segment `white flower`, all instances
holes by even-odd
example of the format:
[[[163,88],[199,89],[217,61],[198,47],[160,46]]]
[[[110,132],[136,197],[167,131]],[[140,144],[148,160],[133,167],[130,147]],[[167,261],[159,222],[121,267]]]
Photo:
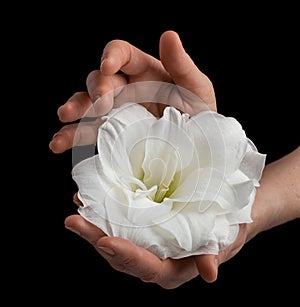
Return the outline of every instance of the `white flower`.
[[[265,162],[265,155],[259,153],[254,145],[247,137],[239,122],[231,117],[226,117],[213,111],[204,111],[194,115],[183,114],[173,107],[165,107],[162,118],[156,118],[144,107],[136,103],[127,103],[113,110],[104,118],[104,123],[99,127],[97,147],[98,151],[95,155],[80,162],[73,167],[72,175],[78,187],[78,195],[83,204],[79,209],[79,213],[86,219],[100,228],[109,236],[115,236],[127,239],[147,249],[163,259],[168,257],[177,258],[207,253],[216,254],[234,241],[238,233],[240,223],[251,223],[251,209]]]

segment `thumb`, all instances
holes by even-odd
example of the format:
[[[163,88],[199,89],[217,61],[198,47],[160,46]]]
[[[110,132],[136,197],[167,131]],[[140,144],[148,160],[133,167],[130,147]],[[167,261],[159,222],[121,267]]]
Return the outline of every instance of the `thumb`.
[[[205,255],[200,255],[195,257],[195,260],[196,264],[199,274],[203,280],[209,283],[216,281],[218,273],[218,266],[217,257],[216,255],[208,254],[203,254]]]
[[[176,32],[170,30],[165,32],[161,35],[159,48],[161,61],[167,71],[175,84],[188,90],[202,99],[208,106],[210,110],[216,111],[216,102],[214,90],[212,83],[208,77],[198,69],[190,57],[185,51],[179,36]]]

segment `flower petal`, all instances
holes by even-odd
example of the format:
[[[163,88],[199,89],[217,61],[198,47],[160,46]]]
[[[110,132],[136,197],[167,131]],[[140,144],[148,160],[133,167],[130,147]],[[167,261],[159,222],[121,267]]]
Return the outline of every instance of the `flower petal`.
[[[126,206],[126,199],[122,189],[113,182],[103,173],[98,155],[95,156],[82,161],[75,166],[72,171],[72,176],[78,187],[78,196],[84,205],[80,207],[79,206],[78,211],[82,216],[102,229],[106,233],[113,235],[113,224],[128,224],[126,218],[128,209]],[[107,203],[112,203],[117,204],[113,207],[107,208]],[[109,202],[109,199],[114,200]]]
[[[187,133],[185,128],[186,124],[187,116],[180,113],[179,111],[172,107],[166,107],[163,116],[152,125],[149,130],[145,146],[145,158],[143,162],[144,177],[143,182],[149,187],[153,185],[159,185],[164,184],[168,186],[171,182],[176,172],[186,167],[189,165],[194,154],[193,147],[193,141]]]
[[[194,203],[184,207],[183,209],[176,214],[172,215],[172,218],[166,219],[165,218],[164,222],[159,224],[160,227],[166,231],[170,232],[169,236],[173,236],[176,240],[176,244],[181,248],[187,251],[194,251],[198,247],[202,245],[206,245],[210,239],[210,233],[212,232],[214,225],[214,215],[209,212],[203,213],[201,214],[197,213],[198,204]]]
[[[157,218],[170,212],[172,208],[172,203],[167,204],[167,203],[163,204],[152,201],[151,198],[143,197],[143,191],[141,195],[135,195],[140,193],[138,192],[134,193],[130,191],[125,191],[126,193],[128,204],[128,211],[127,215],[128,219],[132,222],[132,225],[145,227],[148,226],[153,226],[154,222],[153,221]]]
[[[187,123],[188,129],[194,137],[196,147],[202,167],[211,167],[218,169],[226,174],[233,172],[238,168],[243,158],[247,148],[247,139],[244,131],[238,121],[231,117],[226,117],[218,113],[209,111],[205,111],[193,116]]]
[[[226,179],[222,173],[215,169],[206,168],[204,169],[199,169],[192,172],[178,187],[169,197],[174,202],[178,202],[182,203],[182,206],[189,205],[190,202],[198,202],[206,204],[201,206],[201,211],[205,210],[214,203],[218,203],[224,212],[236,211],[247,205],[249,200],[249,195],[254,188],[254,184],[250,179],[242,182],[238,182],[234,184],[230,184]]]
[[[242,160],[240,165],[240,169],[248,178],[252,178],[255,182],[255,186],[259,186],[259,181],[262,175],[263,170],[265,165],[266,155],[258,152],[257,149],[251,140],[248,140],[248,143],[247,150]]]
[[[116,180],[118,180],[122,177],[129,177],[133,176],[139,179],[143,174],[141,166],[144,158],[144,144],[149,127],[153,122],[157,121],[155,117],[142,106],[138,104],[127,103],[121,106],[120,109],[114,109],[106,116],[106,120],[103,125],[99,127],[98,142],[98,150],[102,165],[106,172]]]

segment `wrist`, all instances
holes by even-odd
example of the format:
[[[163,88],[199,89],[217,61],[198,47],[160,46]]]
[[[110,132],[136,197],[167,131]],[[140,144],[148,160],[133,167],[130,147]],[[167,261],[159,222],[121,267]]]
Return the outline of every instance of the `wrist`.
[[[265,178],[267,170],[267,168],[265,168],[263,176],[260,182],[260,186],[256,190],[256,196],[252,207],[252,211],[251,215],[253,222],[248,224],[247,225],[247,231],[246,242],[250,240],[258,234],[262,232],[275,226],[277,220],[280,215],[281,209],[280,202],[281,204],[280,198],[281,198],[277,189],[271,185],[269,183]]]
[[[261,232],[276,226],[300,217],[300,198],[299,194],[300,188],[300,146],[297,149],[280,159],[267,165],[264,170],[260,182],[260,187],[257,188],[255,198],[252,209],[252,216],[253,222],[247,225],[247,241],[248,241]]]

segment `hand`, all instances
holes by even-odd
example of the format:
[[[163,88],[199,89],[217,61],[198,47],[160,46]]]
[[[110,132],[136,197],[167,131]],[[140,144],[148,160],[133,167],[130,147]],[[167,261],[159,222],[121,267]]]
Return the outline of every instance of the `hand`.
[[[215,95],[212,83],[207,76],[198,69],[185,51],[177,34],[171,30],[162,34],[159,45],[160,61],[124,41],[116,40],[110,42],[105,46],[101,60],[100,70],[94,70],[87,76],[87,92],[77,92],[62,106],[58,110],[59,119],[65,123],[75,121],[83,117],[93,104],[102,96],[118,87],[131,83],[143,81],[154,81],[171,82],[192,92],[205,102],[210,110],[217,111]],[[79,234],[83,238],[92,244],[96,249],[110,264],[115,269],[137,277],[146,282],[156,283],[165,288],[175,288],[199,275],[207,282],[216,281],[218,265],[234,256],[244,244],[246,238],[245,225],[241,225],[237,240],[225,250],[216,255],[203,255],[190,257],[177,260],[167,259],[163,261],[148,251],[120,238],[108,237],[100,229],[88,222],[78,215],[72,215],[66,218],[65,223],[67,228]],[[64,126],[54,137],[50,144],[50,149],[55,153],[61,153],[77,145],[83,145],[92,144],[96,139],[96,124],[92,122],[83,127],[80,132],[76,131],[78,127],[75,123]],[[164,106],[159,104],[144,105],[154,114],[159,116],[162,112]],[[97,114],[106,114],[112,106],[109,102],[97,106]],[[74,201],[78,206],[82,205],[75,194]]]
[[[160,41],[160,53],[161,61],[138,49],[125,41],[116,40],[109,42],[105,47],[101,59],[101,63],[100,70],[94,70],[88,76],[86,81],[87,87],[87,92],[78,92],[68,99],[68,101],[58,109],[58,116],[60,121],[64,123],[74,122],[82,118],[94,103],[97,105],[97,115],[106,114],[112,106],[109,104],[97,104],[98,99],[116,88],[132,83],[144,81],[153,81],[172,82],[181,87],[193,93],[206,103],[209,109],[216,111],[217,107],[213,86],[209,78],[198,69],[183,48],[182,44],[177,34],[172,31],[168,31],[162,34]],[[78,134],[78,124],[74,123],[63,126],[54,136],[49,146],[54,153],[61,153],[71,148],[75,145],[86,145],[95,143],[95,138],[98,123],[91,122],[81,126],[81,130]],[[155,115],[161,115],[164,106],[157,104],[148,104],[147,107]]]
[[[131,242],[121,238],[109,237],[97,227],[84,219],[78,215],[70,215],[65,221],[66,228],[70,229],[92,244],[98,253],[109,262],[112,267],[119,271],[136,277],[145,282],[155,283],[166,289],[173,289],[200,275],[206,282],[214,282],[217,278],[218,266],[231,258],[241,249],[245,242],[246,238],[246,224],[240,225],[240,231],[238,236],[234,243],[217,255],[205,255],[193,256],[176,260],[172,259],[161,260],[156,256],[143,248],[139,247]],[[81,206],[76,194],[74,194],[74,202],[79,206]]]

